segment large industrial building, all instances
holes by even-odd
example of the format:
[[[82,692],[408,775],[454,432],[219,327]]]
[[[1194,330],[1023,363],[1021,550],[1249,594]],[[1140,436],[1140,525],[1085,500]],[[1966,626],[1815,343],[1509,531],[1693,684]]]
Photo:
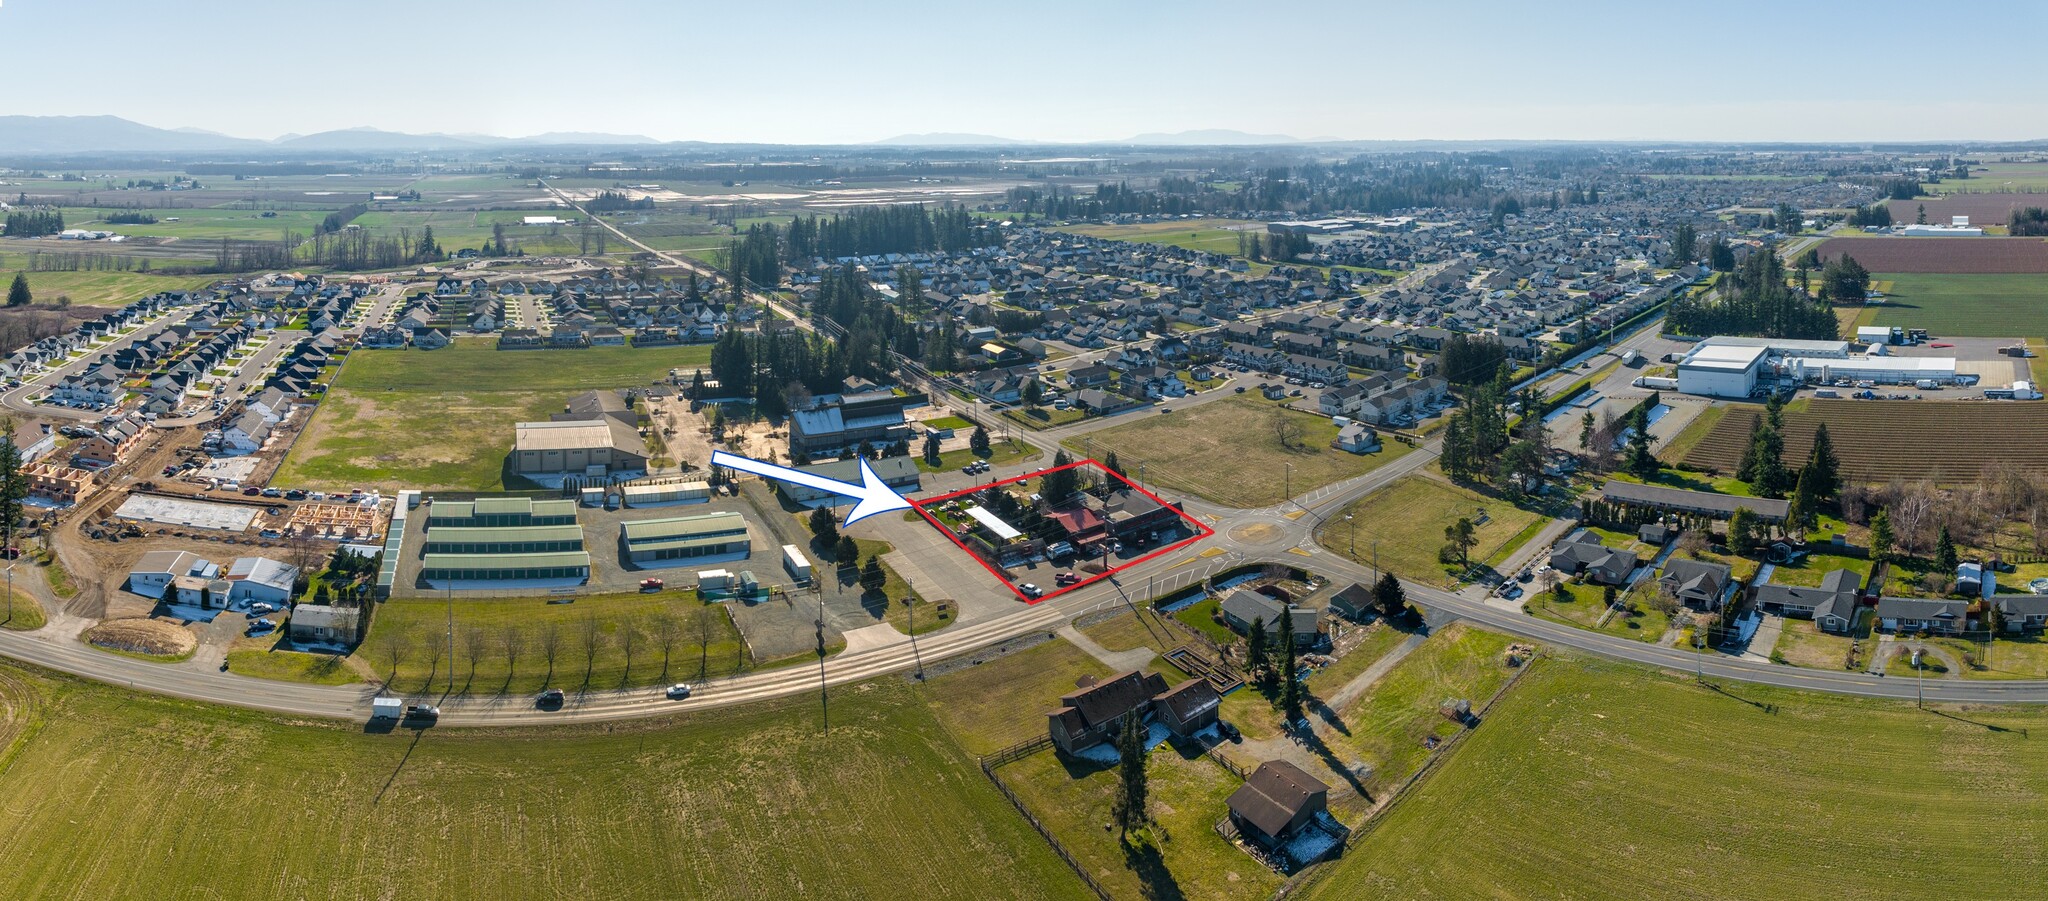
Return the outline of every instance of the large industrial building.
[[[845,395],[830,401],[819,401],[812,408],[793,412],[789,420],[790,454],[800,460],[820,455],[836,454],[856,448],[864,442],[877,447],[916,437],[902,414],[908,399],[885,390]]]
[[[521,422],[516,424],[512,457],[513,471],[525,477],[549,481],[565,477],[602,477],[639,474],[647,468],[647,449],[638,429],[638,414],[627,408],[622,398],[613,391],[592,391],[571,399],[562,411],[544,422]]]
[[[633,564],[645,567],[675,561],[706,562],[713,558],[737,558],[751,554],[751,544],[745,519],[734,511],[701,515],[627,522],[621,525],[621,555]]]
[[[1677,365],[1677,389],[1683,393],[1708,397],[1743,398],[1756,396],[1764,391],[1763,383],[1826,384],[1842,380],[1883,384],[1909,384],[1927,379],[1946,384],[1957,381],[1956,358],[1851,353],[1849,341],[1713,337],[1703,339],[1681,357]]]
[[[583,584],[590,576],[590,562],[573,500],[561,499],[536,500],[523,497],[496,497],[465,501],[437,501],[428,508],[426,536],[422,546],[420,583],[432,588],[554,587]]]
[[[900,456],[868,461],[870,469],[887,485],[905,493],[914,491],[920,487],[920,473],[912,457]],[[849,484],[861,484],[860,460],[840,460],[831,462],[794,467],[800,471]],[[777,482],[777,486],[792,502],[809,506],[816,506],[822,503],[853,503],[846,496],[793,483]]]

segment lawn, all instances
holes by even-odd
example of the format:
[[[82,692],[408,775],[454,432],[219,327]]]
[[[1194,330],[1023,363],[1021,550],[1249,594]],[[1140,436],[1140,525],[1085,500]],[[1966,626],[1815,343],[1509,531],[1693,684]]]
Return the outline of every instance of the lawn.
[[[726,676],[747,666],[745,648],[729,617],[714,605],[701,605],[689,591],[658,592],[580,597],[572,604],[548,604],[546,598],[455,599],[455,691],[471,695],[527,695],[549,686],[571,691],[600,691]],[[378,606],[368,639],[356,655],[400,692],[446,691],[448,683],[448,600],[440,598],[391,599]],[[674,621],[677,634],[666,665],[658,636],[662,622]],[[707,651],[700,639],[699,612],[708,617],[710,640]],[[507,662],[506,635],[515,634],[519,652]],[[594,654],[586,654],[586,638],[594,633]],[[552,665],[546,652],[550,640],[557,646]],[[398,647],[396,676],[392,678],[394,642]]]
[[[1302,682],[1310,702],[1329,699],[1409,637],[1410,633],[1395,629],[1382,623],[1364,627],[1368,632],[1361,640],[1334,663],[1315,671]],[[1222,718],[1238,727],[1246,736],[1257,741],[1281,737],[1279,710],[1276,706],[1277,693],[1264,692],[1255,686],[1248,685],[1225,697],[1221,711]]]
[[[1473,561],[1492,559],[1517,539],[1527,540],[1525,532],[1529,525],[1544,518],[1543,514],[1431,478],[1413,477],[1401,480],[1348,506],[1342,515],[1328,517],[1316,538],[1323,547],[1368,565],[1378,565],[1401,576],[1442,584],[1450,568],[1438,562],[1438,552],[1445,544],[1444,529],[1463,516],[1477,519],[1482,510],[1487,520],[1477,526],[1478,544],[1470,551]]]
[[[1847,569],[1856,573],[1860,584],[1868,580],[1873,564],[1867,557],[1825,553],[1826,544],[1816,544],[1811,547],[1824,549],[1819,552],[1808,554],[1793,564],[1779,564],[1774,569],[1768,581],[1779,584],[1808,587],[1819,587],[1827,573],[1837,569]]]
[[[41,605],[33,596],[20,589],[12,589],[11,612],[0,610],[0,616],[6,616],[5,622],[0,622],[0,627],[18,631],[31,631],[41,628],[47,621]]]
[[[1503,660],[1511,638],[1456,623],[1436,631],[1353,704],[1335,713],[1345,728],[1327,734],[1328,755],[1348,765],[1366,764],[1370,770],[1357,778],[1370,798],[1379,799],[1419,768],[1430,753],[1426,743],[1431,736],[1445,740],[1462,729],[1438,712],[1445,699],[1466,699],[1479,708],[1514,672]]]
[[[1625,611],[1617,611],[1600,624],[1606,610],[1603,585],[1561,583],[1567,593],[1567,598],[1559,598],[1549,589],[1537,590],[1532,586],[1524,599],[1524,606],[1535,616],[1580,628],[1653,643],[1659,641],[1671,625],[1669,617],[1651,606],[1654,582],[1646,582],[1636,590],[1636,598]]]
[[[1866,668],[1870,662],[1869,655],[1876,646],[1870,642],[1873,614],[1870,610],[1859,613],[1857,628],[1848,635],[1838,635],[1820,631],[1810,619],[1785,618],[1778,641],[1771,652],[1773,658],[1793,666],[1831,670],[1848,670],[1852,646],[1857,652],[1855,658],[1856,669]]]
[[[1111,674],[1109,668],[1065,640],[1054,638],[1033,647],[929,680],[919,689],[934,714],[967,753],[980,756],[1046,734],[1047,724],[1042,710],[1052,709],[1060,696],[1077,689],[1076,681],[1084,676],[1103,677]]]
[[[1145,667],[1163,674],[1169,686],[1184,681],[1190,676],[1162,656],[1168,651],[1188,643],[1185,635],[1166,623],[1164,616],[1155,611],[1142,607],[1133,612],[1113,617],[1081,628],[1082,633],[1113,653],[1146,647],[1158,655]]]
[[[1116,898],[1265,899],[1282,883],[1279,875],[1228,843],[1211,827],[1227,813],[1226,799],[1242,784],[1222,766],[1197,753],[1182,753],[1169,744],[1161,744],[1147,758],[1148,811],[1157,823],[1151,837],[1123,847],[1114,829],[1104,830],[1119,781],[1114,765],[1064,762],[1049,749],[997,769],[998,775],[1094,878]]]
[[[654,720],[559,728],[399,730],[396,734],[367,734],[360,724],[279,719],[0,667],[1,737],[12,745],[0,803],[10,814],[0,825],[0,897],[66,899],[147,897],[546,898],[870,898],[902,896],[969,899],[1081,897],[1086,889],[943,733],[909,686],[892,678],[834,691],[830,731],[821,733],[815,697]]]
[[[1028,428],[1040,430],[1080,421],[1087,418],[1086,412],[1074,409],[1060,410],[1049,407],[1004,410],[1003,416]]]
[[[925,472],[957,471],[975,460],[987,460],[991,465],[1000,466],[1034,459],[1042,455],[1041,451],[1028,444],[1013,440],[991,440],[990,455],[983,456],[967,448],[941,453],[939,465],[933,466],[922,455],[921,447],[913,443],[913,451],[919,470]]]
[[[1350,899],[1368,885],[1374,897],[1425,899],[1865,899],[1957,895],[1980,899],[2036,898],[2039,880],[2012,876],[2048,870],[2048,849],[2037,842],[1927,840],[1932,836],[2031,835],[2048,813],[2048,757],[2029,752],[2026,732],[2048,728],[2042,709],[2015,705],[1927,711],[1898,703],[1737,684],[1722,694],[1695,686],[1691,676],[1575,658],[1540,665],[1449,760],[1335,863],[1305,897]],[[1825,836],[1826,855],[1815,857],[1813,841],[1789,836]]]
[[[1282,409],[1255,396],[1236,396],[1163,415],[1134,414],[1133,421],[1093,433],[1088,440],[1068,439],[1063,446],[1101,459],[1114,450],[1125,471],[1135,473],[1144,463],[1147,482],[1234,506],[1251,507],[1270,505],[1333,483],[1366,473],[1413,451],[1409,445],[1388,439],[1378,453],[1355,455],[1329,447],[1339,430],[1327,417]],[[1288,446],[1282,446],[1279,430],[1282,424],[1297,433]]]
[[[241,646],[246,642],[255,642],[247,638],[235,641],[237,646],[227,652],[227,660],[233,672],[240,675],[278,680],[333,685],[347,684],[362,681],[362,677],[349,666],[346,658],[331,654],[320,654],[278,650],[273,647]]]
[[[1214,614],[1220,609],[1220,602],[1211,596],[1170,614],[1176,619],[1196,629],[1208,637],[1218,645],[1226,647],[1239,640],[1239,636],[1227,626],[1214,620]]]
[[[1925,328],[1934,336],[1967,336],[2012,337],[2048,335],[2048,279],[2036,274],[1959,274],[1899,273],[1873,275],[1873,279],[1891,281],[1891,286],[1882,304],[1871,307],[1870,325]]]
[[[665,377],[671,368],[693,369],[708,362],[708,346],[648,348],[610,347],[555,351],[497,351],[489,339],[466,339],[440,350],[361,350],[351,353],[273,481],[284,486],[342,490],[365,485],[446,490],[490,491],[533,487],[515,475],[507,479],[506,464],[516,421],[545,420],[573,395],[587,390],[642,385]]]

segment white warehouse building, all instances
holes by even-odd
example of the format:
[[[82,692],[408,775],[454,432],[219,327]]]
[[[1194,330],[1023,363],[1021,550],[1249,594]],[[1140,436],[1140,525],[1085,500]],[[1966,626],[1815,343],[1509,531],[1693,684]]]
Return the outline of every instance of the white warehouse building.
[[[1910,384],[1925,379],[1947,384],[1957,380],[1956,357],[1908,357],[1889,355],[1858,355],[1843,359],[1829,359],[1798,357],[1788,358],[1785,362],[1787,375],[1800,381],[1828,383],[1838,380],[1867,381],[1879,384]]]
[[[1677,366],[1677,388],[1682,393],[1702,396],[1732,398],[1748,398],[1755,391],[1759,373],[1765,362],[1767,348],[1759,346],[1713,344],[1714,338],[1699,343],[1682,357]]]
[[[1955,357],[1908,357],[1880,354],[1851,354],[1849,341],[1713,337],[1701,340],[1681,358],[1676,369],[1679,392],[1708,397],[1743,398],[1755,395],[1760,378],[1768,376],[1803,382],[1865,381],[1883,384],[1909,384],[1926,379],[1949,384],[1957,380]]]

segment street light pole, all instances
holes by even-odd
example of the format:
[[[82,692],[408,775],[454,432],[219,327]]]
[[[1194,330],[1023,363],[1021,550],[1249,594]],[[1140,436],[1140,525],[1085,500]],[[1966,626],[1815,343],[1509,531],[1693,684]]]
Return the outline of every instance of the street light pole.
[[[1283,504],[1287,499],[1292,497],[1291,490],[1291,463],[1283,463],[1284,469],[1284,475]]]
[[[917,646],[914,617],[917,598],[913,595],[908,595],[905,600],[909,613],[909,636],[913,651],[914,660],[916,664],[916,678],[921,681],[924,677],[921,660],[921,655]]]
[[[1916,672],[1916,705],[1924,710],[1924,670],[1921,664],[1922,649],[1917,647],[1913,651],[1911,662]]]

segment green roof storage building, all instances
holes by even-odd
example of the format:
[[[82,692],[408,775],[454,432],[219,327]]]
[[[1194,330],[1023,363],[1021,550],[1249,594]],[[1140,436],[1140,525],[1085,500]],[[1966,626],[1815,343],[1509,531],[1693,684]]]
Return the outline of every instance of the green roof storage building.
[[[732,558],[748,556],[752,551],[745,519],[738,513],[723,512],[694,516],[657,519],[623,523],[621,529],[622,556],[633,564],[642,566],[657,565],[670,561],[702,562],[715,557]]]

